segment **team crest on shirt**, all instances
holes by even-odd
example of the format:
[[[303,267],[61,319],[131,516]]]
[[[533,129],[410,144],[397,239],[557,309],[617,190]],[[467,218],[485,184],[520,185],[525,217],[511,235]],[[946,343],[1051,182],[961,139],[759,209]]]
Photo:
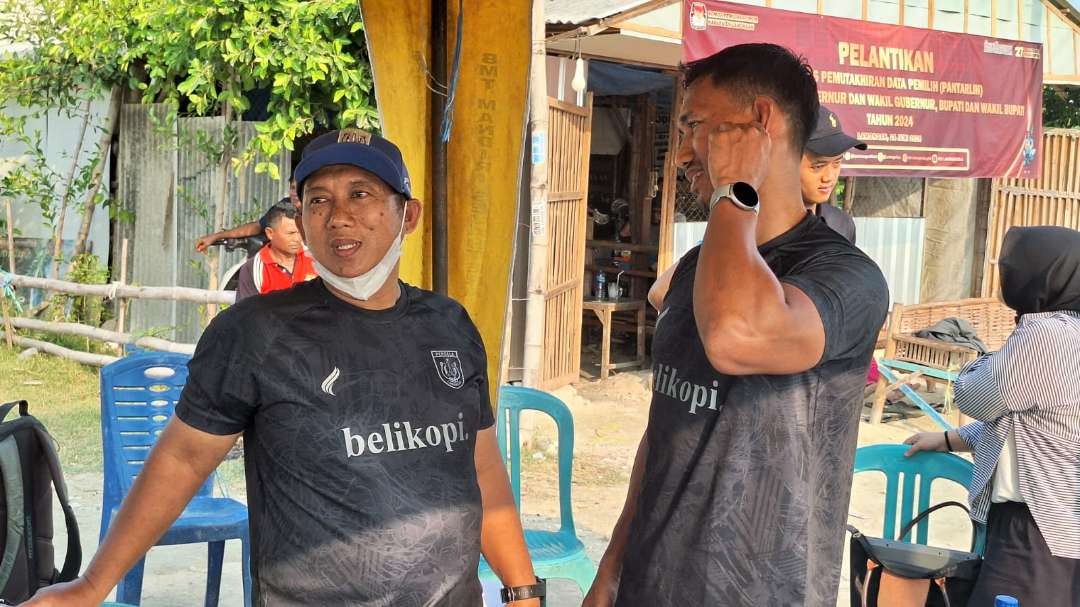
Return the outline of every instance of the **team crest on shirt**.
[[[460,359],[457,351],[430,351],[436,368],[437,373],[441,381],[448,386],[455,389],[460,389],[464,384],[464,375]]]

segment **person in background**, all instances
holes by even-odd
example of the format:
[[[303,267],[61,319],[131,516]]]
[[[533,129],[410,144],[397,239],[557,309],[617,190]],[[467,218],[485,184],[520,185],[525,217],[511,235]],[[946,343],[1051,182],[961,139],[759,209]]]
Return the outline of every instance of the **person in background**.
[[[908,438],[909,456],[919,451],[973,451],[975,468],[969,492],[972,519],[987,526],[987,541],[984,561],[969,606],[991,606],[999,593],[1017,597],[1021,606],[1080,605],[1080,232],[1058,227],[1013,227],[1005,236],[999,263],[1003,301],[1018,314],[1018,325],[1001,350],[981,357],[962,370],[955,384],[955,401],[959,410],[978,421],[947,432],[920,433]]]
[[[284,198],[266,213],[265,218],[268,224],[264,231],[268,242],[241,267],[237,289],[236,301],[252,296],[290,288],[294,285],[316,277],[316,271],[304,249],[303,239],[296,223],[297,211],[289,198]]]
[[[283,200],[290,200],[298,213],[300,209],[300,201],[297,195],[295,181],[290,179],[289,193],[287,198],[275,203],[256,221],[246,223],[224,230],[203,236],[197,239],[195,245],[196,252],[205,254],[208,248],[216,241],[226,239],[234,239],[253,238],[263,244],[267,242],[265,232],[269,225],[269,215]]]
[[[828,226],[854,244],[856,240],[856,229],[851,215],[831,204],[838,183],[844,154],[852,148],[866,151],[867,145],[843,132],[838,116],[825,106],[820,106],[815,127],[804,150],[800,167],[800,172],[803,201],[807,209],[822,218]]]

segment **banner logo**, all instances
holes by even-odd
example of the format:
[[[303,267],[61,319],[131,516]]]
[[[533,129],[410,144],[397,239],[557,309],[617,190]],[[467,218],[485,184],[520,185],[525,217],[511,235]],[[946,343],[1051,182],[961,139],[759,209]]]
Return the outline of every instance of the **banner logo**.
[[[690,2],[690,25],[693,30],[703,31],[707,29],[707,18],[706,7],[703,2]]]

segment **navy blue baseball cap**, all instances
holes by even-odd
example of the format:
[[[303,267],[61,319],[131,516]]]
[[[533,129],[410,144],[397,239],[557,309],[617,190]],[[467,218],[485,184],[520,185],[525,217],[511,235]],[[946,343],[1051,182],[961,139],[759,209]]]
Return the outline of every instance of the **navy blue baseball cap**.
[[[293,177],[297,185],[297,191],[302,194],[305,180],[320,169],[334,165],[351,165],[368,171],[379,177],[393,190],[408,199],[412,198],[410,179],[399,148],[388,140],[358,129],[341,129],[324,134],[314,139],[304,148],[300,162],[294,171]]]

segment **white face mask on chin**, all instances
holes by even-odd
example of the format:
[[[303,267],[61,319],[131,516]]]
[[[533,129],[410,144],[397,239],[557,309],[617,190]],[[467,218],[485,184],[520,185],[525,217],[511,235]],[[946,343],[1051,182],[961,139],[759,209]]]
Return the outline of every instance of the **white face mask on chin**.
[[[398,234],[382,259],[370,270],[356,277],[342,277],[335,274],[313,258],[313,264],[320,278],[329,285],[357,300],[366,301],[382,287],[400,258],[402,250],[403,233],[407,207],[403,212],[402,223]]]

